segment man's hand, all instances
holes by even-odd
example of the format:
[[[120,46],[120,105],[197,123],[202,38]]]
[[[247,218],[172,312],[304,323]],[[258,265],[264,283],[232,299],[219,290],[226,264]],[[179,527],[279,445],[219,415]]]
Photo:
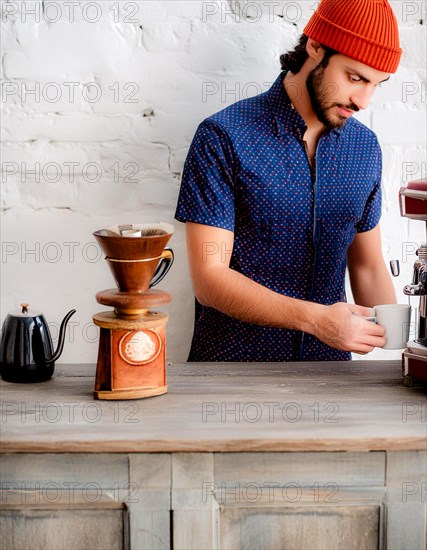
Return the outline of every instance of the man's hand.
[[[362,306],[344,303],[336,303],[329,306],[318,306],[315,320],[307,331],[316,336],[319,340],[336,349],[353,352],[359,354],[365,354],[370,352],[376,347],[382,347],[386,344],[385,332],[384,328],[366,319],[370,315],[370,309]]]

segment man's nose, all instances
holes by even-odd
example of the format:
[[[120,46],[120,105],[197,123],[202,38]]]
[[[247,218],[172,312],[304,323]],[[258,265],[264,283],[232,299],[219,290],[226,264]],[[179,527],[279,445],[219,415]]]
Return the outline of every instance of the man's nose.
[[[374,89],[370,89],[369,87],[362,88],[364,89],[359,90],[352,95],[351,100],[360,110],[365,110],[368,106],[373,93]]]

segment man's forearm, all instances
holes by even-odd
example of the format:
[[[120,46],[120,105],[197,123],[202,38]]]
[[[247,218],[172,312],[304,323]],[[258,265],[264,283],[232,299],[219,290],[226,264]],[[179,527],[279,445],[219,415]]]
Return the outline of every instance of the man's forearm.
[[[302,331],[313,335],[323,342],[337,349],[362,353],[369,353],[376,346],[380,347],[385,344],[384,329],[364,319],[370,311],[361,306],[342,303],[327,305],[313,303],[285,296],[267,288],[229,267],[228,263],[216,254],[203,255],[207,244],[215,245],[218,251],[223,244],[226,250],[233,250],[233,235],[229,230],[187,222],[187,238],[190,272],[196,296],[202,305],[210,307],[236,319],[257,325]]]
[[[218,267],[209,269],[209,274],[203,282],[203,290],[196,290],[196,296],[202,304],[216,309],[230,316],[242,321],[264,326],[293,329],[309,332],[313,329],[313,320],[316,311],[325,306],[288,297],[275,292],[261,285],[238,272],[226,267]]]
[[[396,303],[396,294],[391,277],[384,263],[380,268],[372,268],[366,267],[354,268],[350,276],[351,287],[355,303],[368,307],[374,307],[375,305]]]
[[[368,307],[374,307],[375,305],[396,303],[396,295],[389,271],[386,266],[382,253],[382,245],[379,224],[373,229],[366,232],[357,234],[348,252],[348,266],[352,291],[355,303]]]
[[[365,308],[355,305],[339,303],[328,306],[287,297],[268,289],[230,268],[217,266],[209,270],[209,275],[205,274],[202,293],[196,289],[196,295],[202,304],[216,309],[239,320],[259,325],[303,331],[312,334],[327,344],[338,349],[360,353],[367,353],[377,346],[381,347],[385,342],[382,328],[363,319],[363,315],[369,315]]]

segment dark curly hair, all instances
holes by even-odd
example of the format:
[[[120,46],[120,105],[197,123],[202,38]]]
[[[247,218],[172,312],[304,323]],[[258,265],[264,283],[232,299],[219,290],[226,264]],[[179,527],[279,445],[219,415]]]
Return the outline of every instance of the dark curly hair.
[[[281,55],[280,60],[282,70],[288,70],[295,74],[297,74],[301,69],[308,57],[306,47],[309,37],[303,34],[300,37],[299,41],[294,50]],[[322,61],[322,65],[326,67],[330,58],[338,52],[321,44],[321,48],[325,50],[325,55]]]

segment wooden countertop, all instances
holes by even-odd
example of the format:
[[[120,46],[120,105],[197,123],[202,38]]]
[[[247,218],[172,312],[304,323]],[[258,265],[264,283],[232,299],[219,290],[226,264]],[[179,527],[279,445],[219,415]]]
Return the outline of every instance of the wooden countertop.
[[[167,366],[169,393],[161,396],[131,401],[95,401],[92,396],[95,376],[95,365],[57,365],[54,376],[50,381],[37,384],[13,384],[1,381],[2,413],[2,452],[219,452],[427,450],[427,386],[404,387],[398,361],[354,361],[350,362],[284,363],[191,363]]]

